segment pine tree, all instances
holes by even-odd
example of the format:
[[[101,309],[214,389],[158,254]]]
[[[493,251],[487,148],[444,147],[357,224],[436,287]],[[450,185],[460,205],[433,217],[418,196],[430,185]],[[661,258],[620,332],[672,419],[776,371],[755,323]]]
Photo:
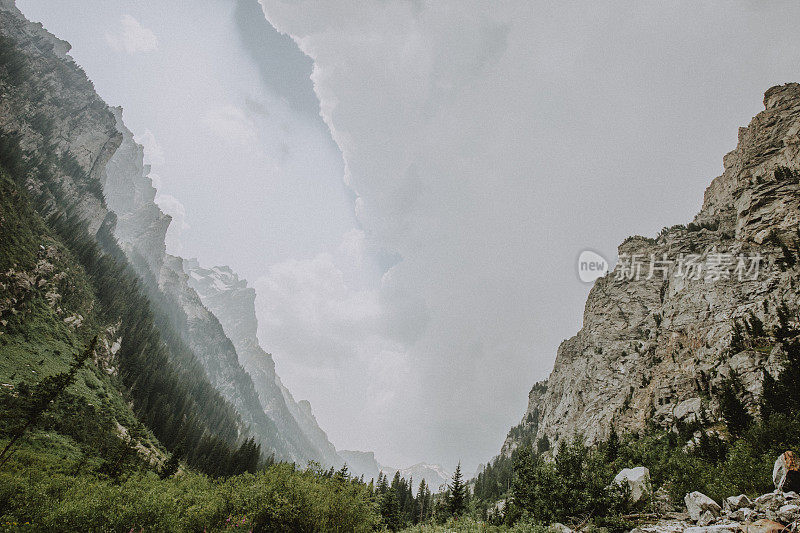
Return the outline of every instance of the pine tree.
[[[13,448],[26,431],[37,422],[46,409],[58,398],[63,394],[67,386],[73,383],[77,374],[87,359],[94,354],[94,350],[98,340],[96,335],[84,351],[74,355],[73,361],[68,370],[45,378],[31,388],[22,410],[21,425],[13,432],[10,440],[0,454],[0,467],[8,460],[13,452]]]
[[[620,444],[618,435],[613,424],[612,423],[611,429],[608,440],[606,444],[605,457],[606,455],[606,461],[610,463],[616,460],[619,450]]]
[[[159,475],[161,479],[166,479],[172,477],[177,471],[179,467],[180,460],[178,454],[173,452],[169,458],[164,464],[160,470]]]
[[[397,495],[394,488],[390,488],[381,496],[380,505],[380,512],[386,527],[392,531],[396,531],[400,529],[402,525],[401,523],[400,510],[397,498]]]
[[[450,495],[448,501],[448,510],[452,516],[461,516],[464,512],[466,508],[467,490],[466,485],[463,483],[460,462],[459,462],[453,476],[450,486]]]
[[[418,511],[418,515],[415,519],[415,523],[421,523],[425,521],[427,517],[429,511],[427,503],[427,487],[424,479],[420,481],[417,493]]]
[[[752,421],[752,417],[747,410],[736,392],[742,386],[738,383],[738,379],[735,374],[723,382],[719,399],[721,413],[730,433],[734,437],[740,437],[750,425]]]

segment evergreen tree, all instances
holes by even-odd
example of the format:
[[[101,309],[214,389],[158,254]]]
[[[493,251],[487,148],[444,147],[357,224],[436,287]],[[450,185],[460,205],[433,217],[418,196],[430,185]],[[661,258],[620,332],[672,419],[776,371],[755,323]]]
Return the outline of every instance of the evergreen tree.
[[[159,475],[161,479],[166,479],[172,477],[177,471],[179,467],[180,461],[178,453],[172,453],[169,458],[164,464],[160,470]]]
[[[461,516],[466,509],[467,497],[468,497],[466,485],[463,483],[460,462],[459,462],[453,475],[452,480],[449,486],[450,492],[448,500],[448,510],[452,516]]]
[[[738,392],[741,386],[736,375],[734,373],[730,378],[725,380],[722,384],[719,399],[721,413],[730,433],[734,437],[740,437],[752,422],[752,417],[747,410],[739,397]]]
[[[37,422],[46,409],[60,396],[64,393],[66,388],[74,382],[78,371],[89,357],[93,355],[98,340],[96,335],[84,351],[74,355],[73,361],[67,371],[47,377],[29,389],[30,393],[25,398],[22,406],[19,427],[12,432],[10,440],[0,454],[0,467],[6,462],[13,452],[14,447],[29,428]],[[17,387],[18,390],[26,390],[28,387]]]
[[[610,432],[609,437],[606,443],[606,447],[605,451],[606,461],[610,463],[616,460],[619,450],[620,444],[619,437],[613,424],[612,423]]]
[[[389,530],[394,531],[400,530],[402,526],[400,514],[400,509],[398,503],[397,495],[394,489],[390,487],[381,497],[380,504],[380,512],[383,519],[384,523]]]

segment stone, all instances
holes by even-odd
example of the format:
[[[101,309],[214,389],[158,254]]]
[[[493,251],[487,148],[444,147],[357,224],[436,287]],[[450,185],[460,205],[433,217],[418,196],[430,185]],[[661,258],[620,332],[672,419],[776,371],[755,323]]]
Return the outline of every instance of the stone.
[[[698,420],[702,410],[702,401],[700,397],[695,397],[683,401],[676,405],[673,411],[673,415],[676,420],[680,420],[684,422],[692,422]]]
[[[761,519],[751,524],[748,524],[742,528],[742,531],[749,533],[779,533],[785,531],[785,526],[778,522],[767,519]]]
[[[701,517],[705,511],[709,511],[715,516],[719,516],[721,512],[721,507],[714,500],[702,493],[695,491],[686,495],[684,499],[689,515],[692,521],[696,522],[701,519]]]
[[[639,467],[622,469],[614,478],[614,483],[620,485],[626,484],[630,489],[631,502],[635,503],[640,501],[652,492],[649,469],[641,466]]]
[[[774,464],[772,477],[776,490],[788,492],[793,491],[800,490],[800,459],[791,451],[786,451],[778,457]]]
[[[697,526],[706,526],[710,525],[716,521],[716,516],[709,510],[705,510],[702,514],[700,518],[697,522]]]
[[[753,510],[747,507],[743,507],[732,512],[728,516],[728,518],[735,521],[742,521],[749,520],[753,514]]]
[[[683,533],[690,526],[685,522],[680,520],[670,519],[662,519],[653,524],[641,525],[634,529],[629,533]]]
[[[777,514],[778,518],[783,522],[793,522],[799,518],[800,518],[800,507],[796,504],[787,504],[780,507]]]
[[[549,526],[548,530],[554,533],[574,533],[574,530],[565,525],[561,523],[554,523]]]
[[[730,511],[735,511],[741,508],[750,507],[752,504],[749,498],[746,495],[742,494],[737,496],[732,496],[725,499],[723,503],[723,509]]]
[[[740,533],[742,530],[739,524],[717,524],[719,525],[687,527],[684,531],[686,533]]]
[[[756,510],[763,511],[777,511],[780,507],[786,503],[786,501],[782,493],[774,492],[762,495],[755,499],[753,503]]]

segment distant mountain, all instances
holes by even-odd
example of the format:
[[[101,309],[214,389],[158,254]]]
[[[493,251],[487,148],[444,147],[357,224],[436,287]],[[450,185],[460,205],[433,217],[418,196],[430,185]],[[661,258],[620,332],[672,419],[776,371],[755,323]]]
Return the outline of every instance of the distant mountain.
[[[365,480],[377,479],[380,472],[391,480],[398,471],[404,479],[413,479],[415,491],[419,482],[424,479],[432,492],[442,492],[453,475],[437,464],[419,463],[409,467],[400,469],[379,464],[373,452],[342,450],[338,453],[347,464],[350,472],[356,475],[364,475]]]
[[[276,373],[273,358],[259,344],[257,333],[258,325],[255,310],[255,291],[228,266],[202,267],[196,259],[183,260],[183,269],[188,276],[188,283],[197,293],[202,302],[218,319],[225,333],[231,340],[239,357],[240,362],[251,378],[264,410],[275,423],[281,436],[290,445],[296,457],[318,461],[324,466],[340,466],[343,462],[325,433],[318,425],[311,409],[310,403],[306,401],[296,402]]]
[[[448,472],[442,466],[435,464],[419,463],[407,468],[399,469],[401,477],[408,479],[413,478],[415,491],[419,481],[424,479],[432,492],[440,492],[446,489],[452,477],[452,473]]]
[[[346,450],[340,450],[339,455],[346,463],[350,472],[354,475],[358,476],[363,475],[366,482],[371,479],[377,481],[379,474],[382,470],[375,457],[374,452],[370,452]]]

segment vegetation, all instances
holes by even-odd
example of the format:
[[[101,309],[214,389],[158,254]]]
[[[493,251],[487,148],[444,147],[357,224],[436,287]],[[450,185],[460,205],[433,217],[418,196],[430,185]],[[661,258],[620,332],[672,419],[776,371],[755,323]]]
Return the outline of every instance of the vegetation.
[[[190,531],[371,531],[379,525],[372,495],[364,484],[350,479],[328,477],[314,469],[300,470],[289,464],[274,464],[256,472],[216,480],[202,474],[186,471],[166,479],[140,465],[129,464],[122,475],[115,477],[104,475],[97,470],[94,457],[88,461],[72,439],[37,433],[0,473],[0,531],[148,531],[167,532]]]

